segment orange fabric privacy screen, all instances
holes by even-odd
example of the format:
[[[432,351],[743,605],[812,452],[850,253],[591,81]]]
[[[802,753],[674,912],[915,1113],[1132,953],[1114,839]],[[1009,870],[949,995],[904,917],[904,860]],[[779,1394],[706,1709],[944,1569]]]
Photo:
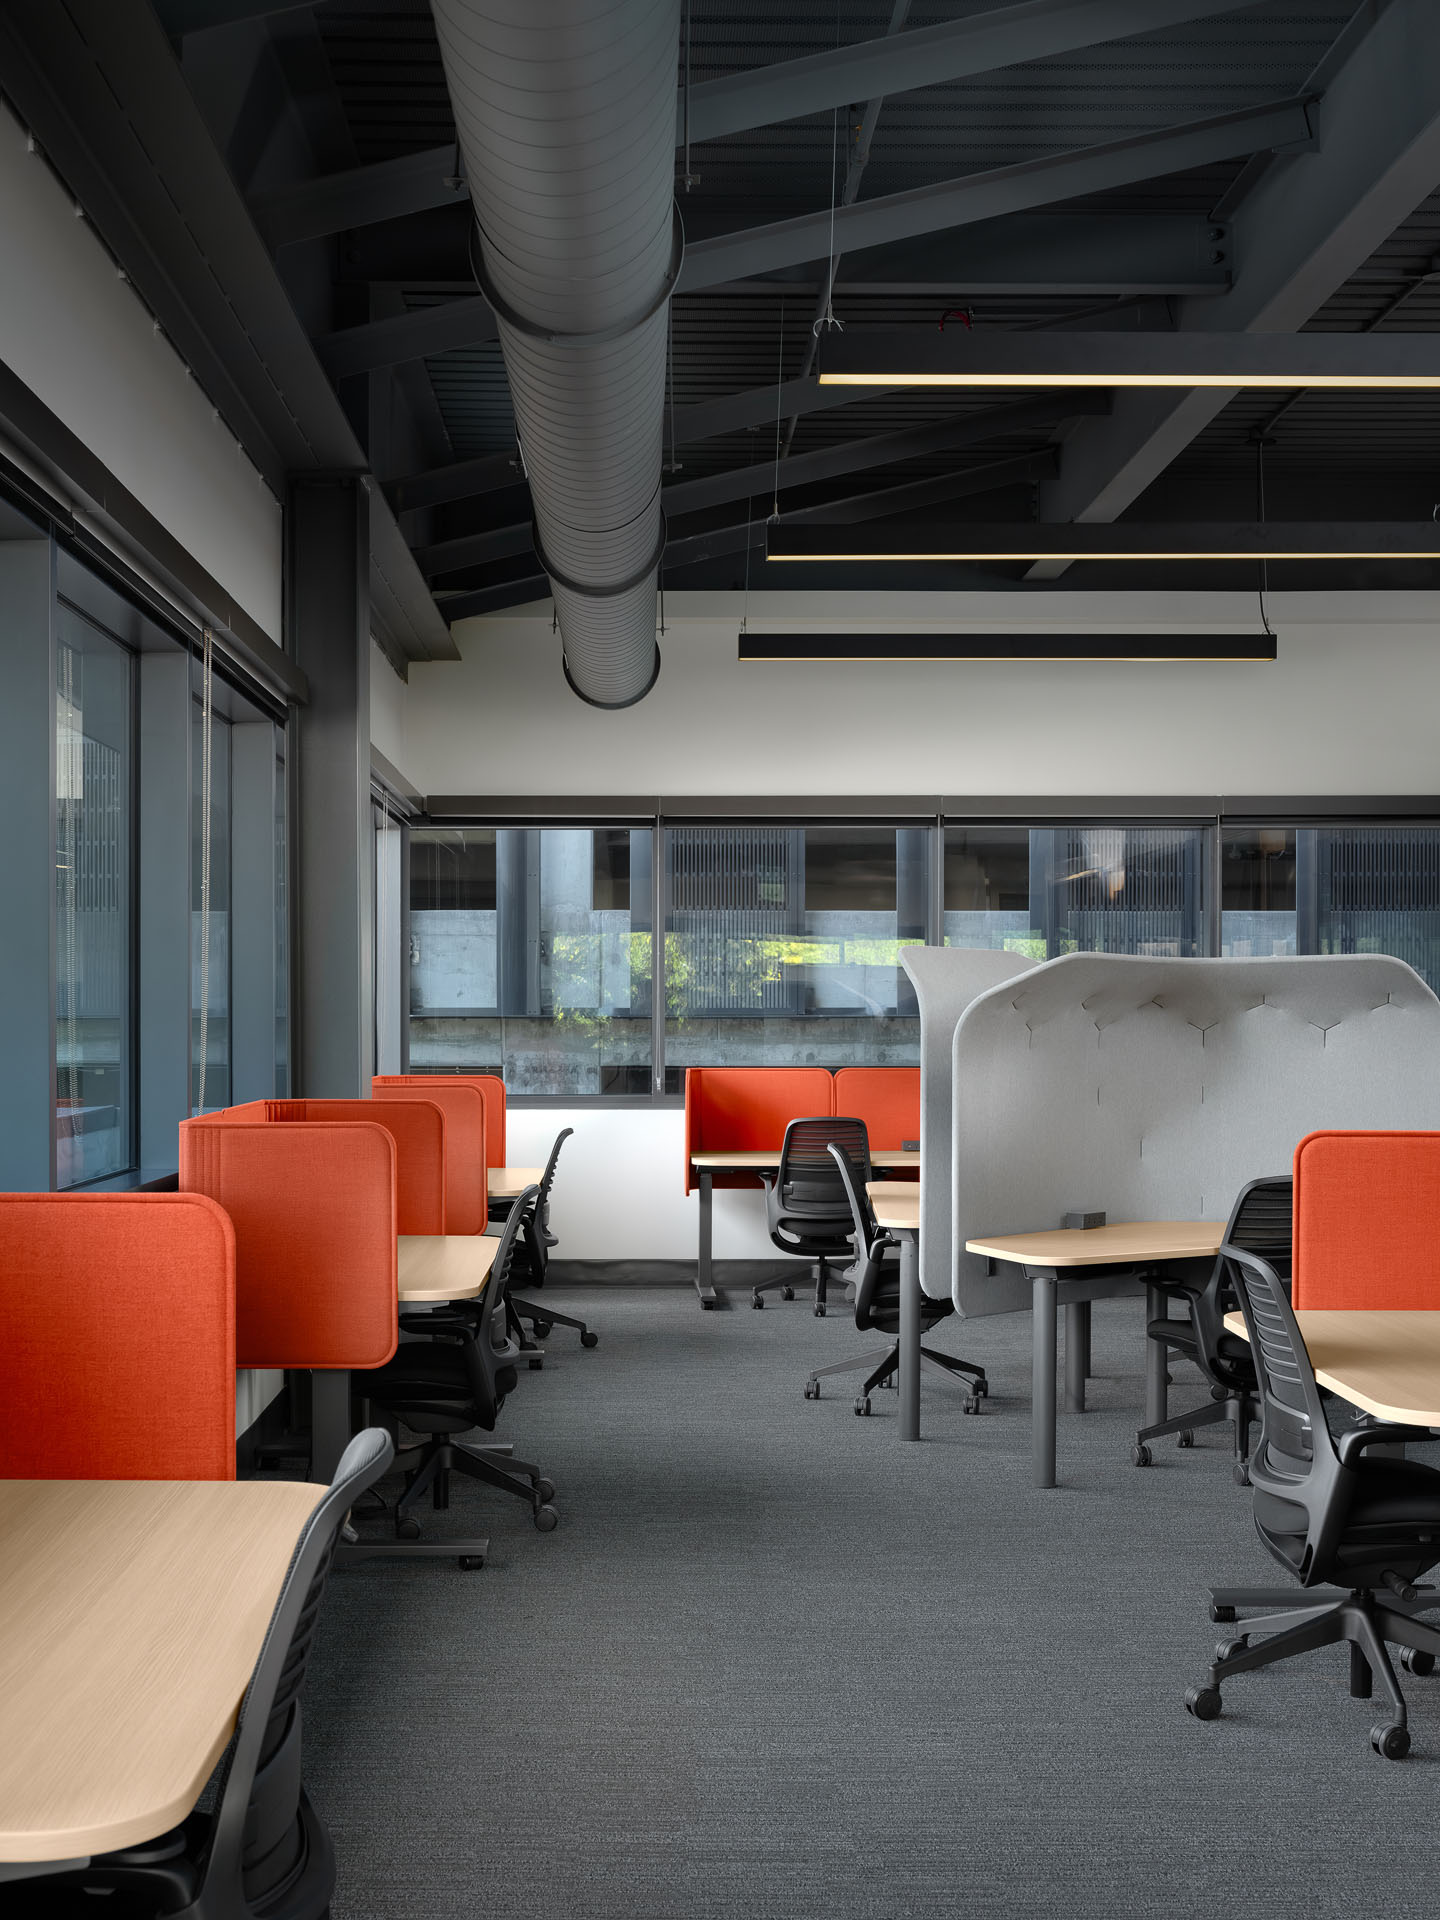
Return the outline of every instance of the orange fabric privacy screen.
[[[907,1141],[918,1143],[920,1132],[920,1071],[918,1067],[846,1067],[835,1074],[835,1114],[857,1117],[865,1121],[872,1150],[902,1150]]]
[[[271,1119],[341,1123],[349,1121],[381,1125],[394,1136],[396,1150],[396,1192],[397,1232],[406,1235],[440,1235],[446,1232],[446,1161],[445,1118],[438,1105],[417,1095],[412,1101],[384,1104],[356,1099],[308,1099],[269,1103]]]
[[[834,1081],[825,1068],[700,1068],[687,1069],[685,1100],[686,1137],[685,1192],[691,1192],[691,1154],[702,1151],[778,1150],[790,1119],[834,1114]],[[713,1187],[755,1186],[753,1173],[716,1171],[713,1176]]]
[[[397,1344],[396,1148],[393,1134],[377,1121],[261,1123],[219,1115],[181,1123],[179,1176],[182,1191],[208,1194],[229,1213],[235,1232],[235,1364],[246,1367],[370,1368],[389,1360]]]
[[[396,1076],[376,1076],[371,1087],[398,1087],[463,1086],[473,1088],[481,1094],[485,1107],[486,1165],[488,1169],[506,1166],[506,1098],[503,1080],[499,1076],[486,1074],[411,1074]]]
[[[198,1194],[10,1195],[0,1195],[0,1478],[233,1480],[235,1464],[235,1238],[222,1208]]]
[[[444,1223],[440,1231],[452,1234],[482,1234],[488,1222],[485,1140],[485,1100],[474,1084],[436,1081],[417,1086],[378,1078],[372,1082],[374,1102],[384,1104],[421,1102],[437,1107],[444,1116],[444,1152],[445,1174]],[[403,1212],[405,1181],[402,1160],[401,1187]]]
[[[1440,1309],[1440,1132],[1374,1131],[1320,1131],[1303,1138],[1294,1156],[1294,1307],[1302,1309]]]

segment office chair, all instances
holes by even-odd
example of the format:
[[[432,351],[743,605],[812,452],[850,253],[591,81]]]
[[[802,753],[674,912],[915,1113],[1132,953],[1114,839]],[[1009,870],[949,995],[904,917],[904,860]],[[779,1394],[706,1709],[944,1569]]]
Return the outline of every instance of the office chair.
[[[388,1435],[372,1428],[350,1440],[328,1489],[300,1535],[219,1773],[214,1812],[192,1812],[180,1825],[155,1838],[96,1856],[81,1868],[7,1884],[0,1903],[14,1920],[58,1920],[73,1913],[92,1917],[113,1904],[114,1912],[182,1914],[195,1920],[320,1920],[328,1913],[336,1878],[334,1847],[301,1782],[301,1692],[319,1610],[340,1527],[353,1501],[382,1475],[394,1454]]]
[[[454,1302],[429,1311],[401,1313],[400,1326],[406,1334],[431,1336],[404,1340],[391,1360],[365,1376],[365,1391],[370,1403],[394,1415],[414,1432],[427,1436],[419,1446],[402,1448],[402,1465],[410,1465],[409,1478],[393,1509],[395,1535],[402,1540],[418,1540],[421,1526],[410,1509],[427,1489],[437,1511],[448,1508],[451,1473],[458,1473],[501,1489],[530,1504],[536,1529],[549,1532],[558,1524],[553,1483],[530,1463],[512,1459],[509,1443],[473,1446],[456,1437],[477,1427],[492,1433],[505,1399],[517,1384],[517,1348],[504,1338],[506,1289],[514,1250],[528,1202],[539,1190],[532,1184],[508,1218],[479,1302]]]
[[[767,1223],[772,1242],[783,1251],[811,1262],[815,1272],[814,1314],[825,1317],[830,1264],[841,1261],[858,1269],[859,1249],[853,1238],[855,1229],[847,1199],[828,1150],[832,1143],[840,1145],[864,1184],[871,1178],[868,1136],[864,1121],[855,1118],[825,1116],[793,1119],[786,1126],[777,1173],[759,1175],[766,1192]],[[752,1290],[752,1308],[763,1309],[765,1292],[779,1286],[783,1300],[794,1299],[794,1287],[783,1275],[757,1283]]]
[[[525,1271],[524,1276],[532,1285],[543,1285],[550,1249],[559,1241],[549,1230],[549,1203],[558,1158],[564,1142],[575,1131],[567,1126],[556,1136],[539,1183],[540,1195],[537,1234],[538,1255],[532,1256],[527,1246],[522,1258],[522,1267],[528,1269],[533,1263],[535,1272]],[[520,1196],[500,1196],[489,1199],[489,1214],[492,1221],[503,1223],[518,1206]]]
[[[574,1130],[567,1127],[556,1136],[533,1202],[524,1208],[511,1281],[540,1288],[546,1281],[550,1249],[559,1242],[549,1227],[549,1202],[560,1150]],[[539,1305],[512,1292],[508,1298],[508,1323],[523,1348],[529,1345],[520,1323],[523,1319],[531,1322],[536,1340],[544,1340],[557,1324],[577,1330],[582,1347],[593,1348],[598,1345],[598,1336],[580,1319]],[[532,1357],[530,1367],[539,1368],[541,1360]]]
[[[1406,1706],[1385,1643],[1400,1644],[1408,1672],[1429,1672],[1440,1649],[1440,1631],[1413,1617],[1440,1598],[1415,1586],[1417,1577],[1440,1562],[1440,1471],[1405,1459],[1365,1457],[1368,1448],[1428,1439],[1429,1429],[1379,1424],[1331,1437],[1308,1354],[1283,1282],[1262,1257],[1228,1243],[1220,1252],[1230,1265],[1252,1345],[1262,1401],[1262,1436],[1250,1464],[1255,1528],[1268,1551],[1312,1596],[1311,1603],[1248,1625],[1265,1629],[1267,1637],[1252,1645],[1249,1631],[1218,1647],[1206,1684],[1186,1693],[1186,1707],[1197,1719],[1212,1720],[1220,1714],[1222,1681],[1312,1649],[1345,1641],[1350,1646],[1350,1693],[1367,1699],[1378,1676],[1393,1717],[1372,1727],[1371,1744],[1385,1758],[1402,1759],[1410,1747]],[[1272,1606],[1281,1596],[1259,1592],[1233,1597]],[[1212,1606],[1212,1614],[1233,1617],[1233,1608]],[[1328,1584],[1343,1591],[1314,1591]]]
[[[822,1377],[870,1369],[853,1406],[857,1416],[871,1414],[870,1394],[876,1387],[893,1384],[899,1363],[900,1282],[898,1264],[885,1258],[899,1243],[877,1225],[867,1195],[843,1149],[834,1143],[829,1148],[849,1204],[856,1247],[863,1250],[855,1304],[855,1325],[862,1331],[872,1329],[894,1337],[890,1345],[813,1371],[805,1384],[805,1398],[819,1400]],[[965,1379],[969,1388],[962,1402],[963,1413],[979,1413],[981,1398],[988,1395],[988,1381],[983,1368],[921,1345],[922,1368]],[[954,1302],[921,1295],[921,1327],[922,1335],[954,1312]]]
[[[1191,1359],[1210,1383],[1210,1403],[1139,1430],[1131,1455],[1134,1466],[1147,1467],[1153,1463],[1149,1441],[1175,1433],[1179,1447],[1192,1447],[1195,1428],[1232,1420],[1235,1432],[1233,1477],[1239,1485],[1248,1485],[1249,1432],[1257,1413],[1257,1378],[1249,1343],[1224,1328],[1224,1316],[1238,1305],[1228,1261],[1219,1254],[1207,1279],[1200,1285],[1169,1279],[1158,1282],[1166,1297],[1178,1299],[1186,1309],[1185,1319],[1162,1317],[1147,1324],[1148,1338]],[[1264,1257],[1271,1270],[1288,1282],[1291,1267],[1293,1179],[1288,1176],[1251,1181],[1241,1192],[1232,1211],[1225,1236],[1225,1243]]]

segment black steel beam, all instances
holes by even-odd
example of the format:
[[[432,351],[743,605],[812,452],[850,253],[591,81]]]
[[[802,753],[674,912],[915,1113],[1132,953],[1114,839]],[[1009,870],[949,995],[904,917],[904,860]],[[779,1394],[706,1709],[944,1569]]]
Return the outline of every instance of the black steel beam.
[[[154,0],[155,11],[167,33],[177,39],[194,32],[289,12],[311,10],[317,0]]]

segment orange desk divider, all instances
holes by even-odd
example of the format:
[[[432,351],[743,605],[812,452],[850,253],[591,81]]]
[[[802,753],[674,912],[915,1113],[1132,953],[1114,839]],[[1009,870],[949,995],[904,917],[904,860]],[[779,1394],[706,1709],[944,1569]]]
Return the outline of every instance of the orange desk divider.
[[[691,1155],[704,1151],[779,1150],[790,1119],[834,1114],[834,1081],[825,1068],[726,1068],[704,1067],[687,1069],[685,1087],[685,1193],[691,1192]],[[713,1187],[755,1187],[754,1173],[715,1171]]]
[[[506,1097],[504,1083],[499,1076],[486,1074],[409,1074],[394,1076],[376,1076],[372,1081],[372,1088],[389,1087],[427,1088],[434,1086],[463,1086],[473,1088],[481,1094],[485,1109],[486,1170],[506,1166]]]
[[[235,1237],[223,1209],[203,1196],[167,1194],[0,1194],[0,1478],[230,1480],[235,1472]]]
[[[235,1232],[235,1364],[242,1367],[371,1368],[385,1363],[397,1345],[396,1136],[378,1120],[371,1102],[330,1103],[364,1110],[370,1118],[329,1123],[301,1118],[287,1125],[283,1113],[256,1120],[252,1108],[233,1109],[180,1123],[180,1189],[207,1194],[229,1213]],[[262,1110],[303,1108],[305,1102],[256,1103]]]
[[[444,1116],[445,1200],[443,1233],[461,1235],[483,1234],[488,1222],[485,1099],[474,1084],[437,1079],[420,1086],[378,1078],[372,1082],[374,1102],[384,1104],[417,1102],[436,1106]]]
[[[920,1071],[918,1067],[849,1067],[840,1069],[835,1077],[835,1114],[857,1117],[865,1121],[872,1150],[902,1150],[907,1141],[918,1142],[920,1131]]]
[[[403,1235],[442,1235],[445,1231],[447,1188],[444,1114],[434,1102],[420,1099],[381,1106],[369,1099],[307,1099],[269,1103],[274,1119],[339,1123],[352,1122],[382,1125],[395,1137],[397,1232]]]
[[[1440,1310],[1440,1131],[1335,1131],[1313,1132],[1300,1142],[1294,1155],[1294,1236],[1293,1303],[1298,1310],[1342,1309]]]

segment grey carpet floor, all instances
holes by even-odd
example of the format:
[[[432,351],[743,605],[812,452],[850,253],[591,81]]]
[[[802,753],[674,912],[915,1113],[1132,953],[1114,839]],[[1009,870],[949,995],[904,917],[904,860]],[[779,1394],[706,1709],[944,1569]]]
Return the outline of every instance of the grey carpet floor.
[[[896,1394],[877,1393],[871,1419],[857,1419],[843,1379],[810,1404],[800,1391],[809,1368],[869,1344],[843,1313],[817,1322],[804,1302],[702,1313],[688,1290],[549,1290],[546,1300],[584,1313],[602,1336],[593,1352],[557,1330],[543,1372],[524,1372],[499,1429],[558,1483],[559,1530],[540,1536],[519,1504],[468,1483],[426,1532],[486,1530],[493,1543],[487,1568],[370,1562],[334,1576],[306,1697],[307,1780],[338,1847],[337,1920],[834,1920],[945,1916],[1273,1916],[1434,1915],[1440,1680],[1406,1679],[1415,1746],[1404,1764],[1377,1759],[1367,1737],[1381,1705],[1350,1700],[1343,1649],[1231,1682],[1221,1721],[1197,1724],[1181,1704],[1222,1634],[1206,1617],[1210,1582],[1280,1584],[1228,1469],[1228,1429],[1213,1429],[1188,1453],[1164,1441],[1149,1472],[1129,1464],[1143,1365],[1138,1302],[1096,1305],[1091,1412],[1060,1419],[1060,1489],[1029,1487],[1028,1315],[943,1327],[935,1342],[985,1362],[994,1395],[981,1418],[962,1417],[956,1390],[927,1376],[921,1445],[899,1444]],[[1197,1378],[1176,1368],[1175,1409]]]

